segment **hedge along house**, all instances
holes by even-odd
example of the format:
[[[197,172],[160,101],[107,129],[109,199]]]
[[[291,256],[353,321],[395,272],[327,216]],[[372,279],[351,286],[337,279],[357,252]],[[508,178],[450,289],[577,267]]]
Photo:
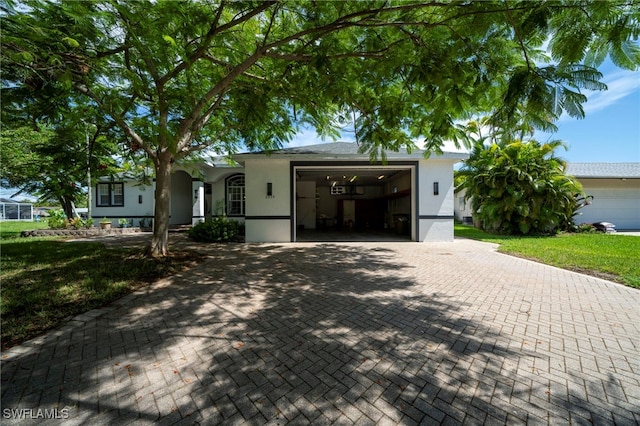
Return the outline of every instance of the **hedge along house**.
[[[222,214],[245,223],[247,242],[281,242],[337,240],[383,240],[389,237],[410,241],[453,241],[453,165],[469,154],[445,152],[425,158],[422,150],[389,152],[385,163],[371,163],[368,154],[360,154],[356,143],[336,142],[309,146],[277,150],[270,153],[245,153],[232,156],[238,165],[219,163],[203,164],[173,172],[170,225],[185,225]],[[135,221],[153,215],[153,188],[135,187],[129,182],[98,183],[94,217],[125,218]],[[115,185],[114,189],[109,191],[109,185]],[[101,205],[111,201],[112,205]]]
[[[574,219],[576,225],[583,223],[609,222],[615,224],[617,230],[640,230],[640,163],[567,163],[566,174],[573,176],[580,182],[586,195],[593,197],[589,205],[582,207]],[[466,223],[473,223],[471,207],[471,200],[464,201],[465,191],[456,192],[455,207],[455,213],[457,219]]]

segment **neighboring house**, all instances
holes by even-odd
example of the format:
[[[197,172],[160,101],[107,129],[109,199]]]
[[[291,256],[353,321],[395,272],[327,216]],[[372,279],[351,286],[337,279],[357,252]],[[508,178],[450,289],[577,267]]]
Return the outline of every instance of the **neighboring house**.
[[[567,163],[567,174],[576,177],[583,187],[585,193],[594,197],[590,204],[579,210],[579,214],[575,220],[576,224],[601,222],[601,221],[613,223],[617,230],[640,230],[640,163]],[[455,194],[455,211],[456,219],[471,223],[470,199],[464,203],[464,190]]]
[[[584,207],[579,211],[580,215],[576,217],[575,223],[591,223],[604,221],[613,223],[617,230],[640,230],[640,163],[569,163],[567,167],[567,174],[574,176],[580,181],[586,194],[594,197],[590,205]]]
[[[9,198],[0,198],[0,220],[32,221],[34,217],[33,208],[33,204],[29,203],[22,203]]]
[[[373,236],[396,232],[413,241],[453,241],[453,165],[466,158],[469,154],[448,152],[425,159],[423,151],[388,152],[386,164],[370,162],[368,154],[360,154],[356,143],[336,142],[274,151],[268,155],[264,153],[246,153],[233,156],[237,164],[211,163],[176,170],[172,176],[170,225],[192,224],[211,216],[224,215],[245,222],[247,242],[280,242],[297,241],[300,233],[334,231],[369,233]],[[92,215],[96,218],[107,217],[116,222],[121,218],[132,220],[136,224],[153,216],[153,187],[136,186],[136,181],[99,182],[94,191]]]
[[[455,192],[454,203],[454,211],[455,219],[463,223],[468,224],[473,224],[471,204],[471,199],[465,200],[466,189],[465,191],[464,189],[458,192]]]

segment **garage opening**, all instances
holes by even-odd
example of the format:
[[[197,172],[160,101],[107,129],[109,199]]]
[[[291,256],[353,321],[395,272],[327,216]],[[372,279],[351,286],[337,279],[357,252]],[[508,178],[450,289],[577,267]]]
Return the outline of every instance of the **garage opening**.
[[[294,167],[294,204],[295,220],[294,241],[412,241],[415,230],[413,213],[415,204],[413,192],[414,166],[389,165],[387,166],[359,166],[329,167],[299,166]]]

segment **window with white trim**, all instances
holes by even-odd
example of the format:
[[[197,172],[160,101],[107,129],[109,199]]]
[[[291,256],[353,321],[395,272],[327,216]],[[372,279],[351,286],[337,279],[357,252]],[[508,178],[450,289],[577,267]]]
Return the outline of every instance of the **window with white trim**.
[[[236,174],[226,179],[226,210],[227,216],[245,216],[245,178],[244,174]]]
[[[124,206],[124,183],[97,183],[97,196],[96,205],[99,207],[120,206]]]

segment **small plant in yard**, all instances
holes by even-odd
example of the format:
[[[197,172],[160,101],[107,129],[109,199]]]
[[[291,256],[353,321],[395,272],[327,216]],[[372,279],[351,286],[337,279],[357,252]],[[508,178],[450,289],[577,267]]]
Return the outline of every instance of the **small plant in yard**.
[[[49,216],[47,220],[48,226],[53,229],[62,229],[67,227],[67,219],[66,215],[62,209],[57,210],[53,210],[49,211]]]
[[[215,218],[208,219],[195,225],[190,229],[188,234],[191,239],[202,242],[225,242],[235,240],[244,231],[244,227],[237,221],[228,219],[225,217],[213,217]]]
[[[108,230],[111,229],[111,220],[110,220],[105,217],[102,218],[100,222],[100,228],[104,230]]]
[[[72,227],[72,228],[77,230],[86,227],[86,223],[82,218],[78,217],[71,219],[68,222],[68,226]]]
[[[75,217],[67,220],[67,217],[63,210],[53,210],[49,212],[49,217],[47,221],[49,228],[56,229],[72,228],[76,230],[87,228],[85,229],[91,228],[93,224],[93,220],[90,218],[85,220],[80,217]]]
[[[123,218],[122,218],[118,220],[118,224],[120,228],[124,228],[128,227],[129,223],[127,219]]]
[[[575,229],[576,234],[577,233],[596,233],[597,229],[590,224],[586,223],[582,223],[578,225],[577,225]]]

